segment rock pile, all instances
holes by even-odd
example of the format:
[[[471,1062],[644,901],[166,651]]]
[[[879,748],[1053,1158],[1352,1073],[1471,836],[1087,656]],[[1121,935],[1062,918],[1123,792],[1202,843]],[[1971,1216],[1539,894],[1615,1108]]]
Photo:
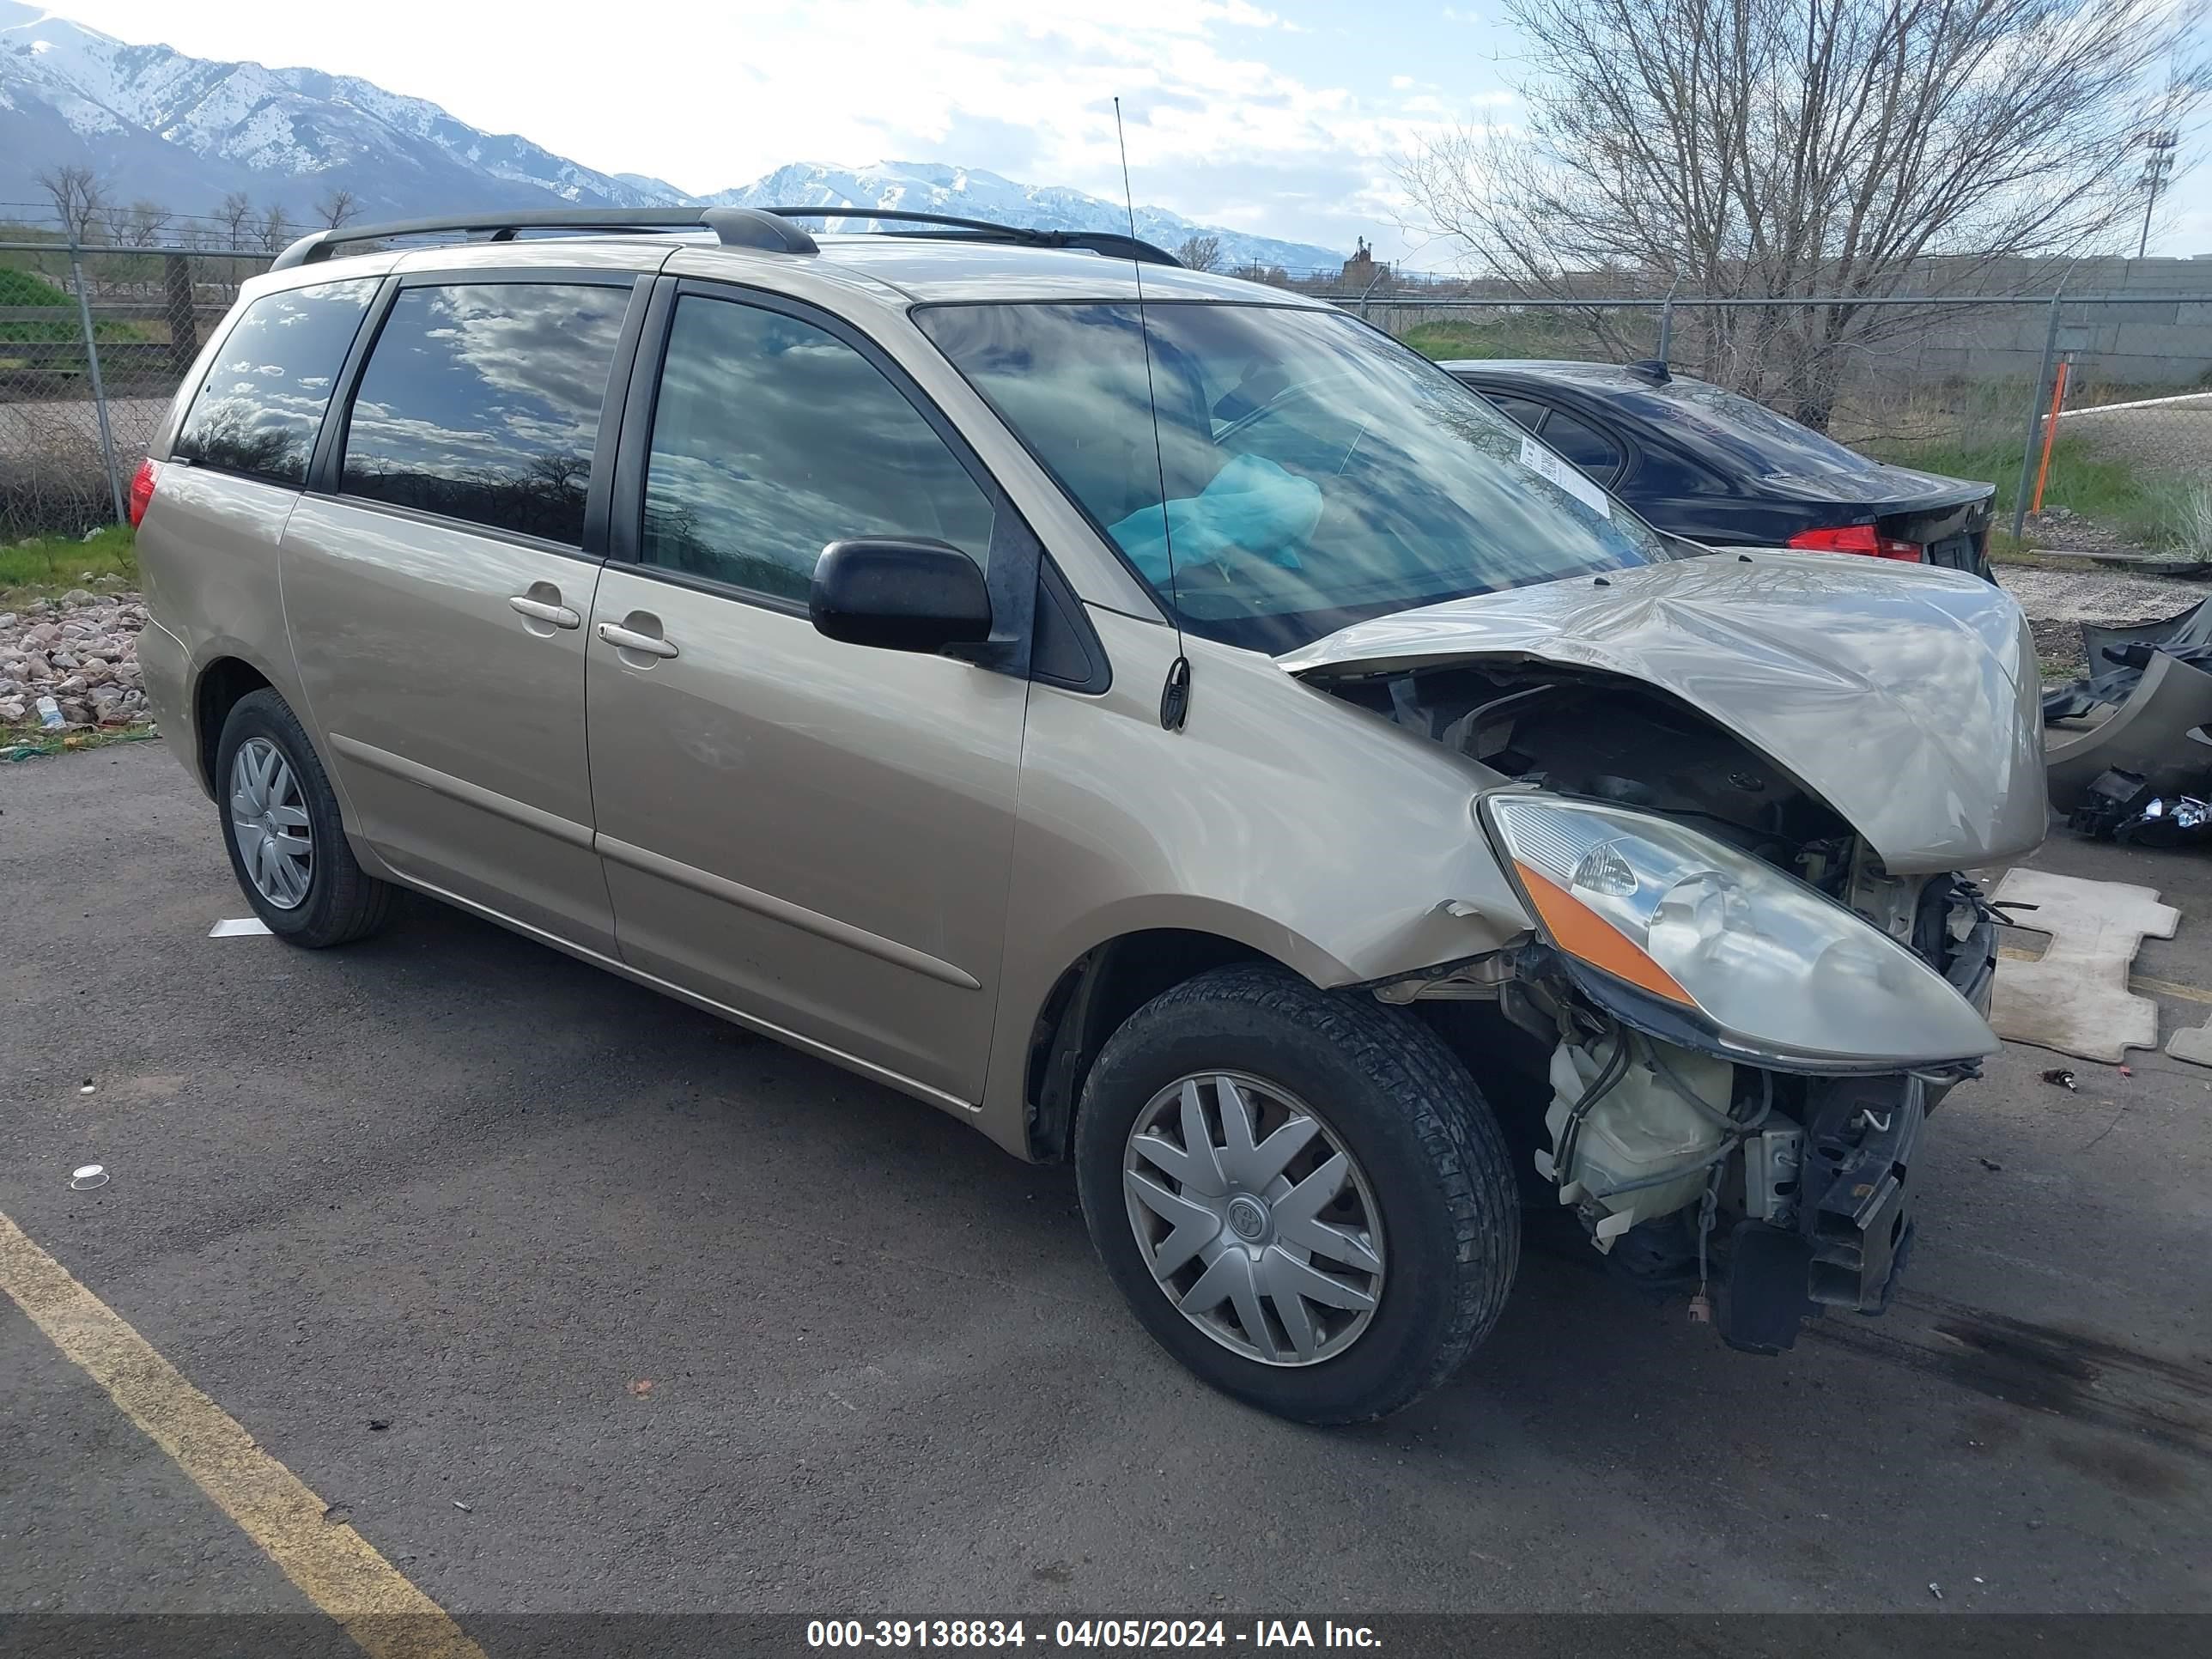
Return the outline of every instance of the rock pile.
[[[0,610],[0,727],[39,723],[38,699],[51,696],[70,728],[137,723],[149,719],[137,658],[138,635],[148,615],[137,595],[128,592],[96,592],[79,587],[54,599],[28,600],[10,610]]]

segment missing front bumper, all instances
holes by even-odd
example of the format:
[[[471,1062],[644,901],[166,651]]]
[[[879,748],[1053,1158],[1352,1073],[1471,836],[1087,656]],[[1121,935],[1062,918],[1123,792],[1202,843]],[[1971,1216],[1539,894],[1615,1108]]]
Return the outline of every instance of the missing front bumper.
[[[1717,1311],[1719,1333],[1732,1346],[1769,1354],[1791,1346],[1803,1322],[1832,1307],[1871,1316],[1887,1310],[1913,1237],[1914,1155],[1926,1117],[1927,1090],[1921,1079],[1902,1077],[1821,1079],[1808,1088],[1805,1150],[1794,1227],[1745,1220],[1731,1236],[1726,1281]]]

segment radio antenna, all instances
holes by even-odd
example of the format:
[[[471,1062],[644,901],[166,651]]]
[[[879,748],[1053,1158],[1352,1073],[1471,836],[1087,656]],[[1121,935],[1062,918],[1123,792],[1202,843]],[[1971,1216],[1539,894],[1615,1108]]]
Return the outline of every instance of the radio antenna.
[[[1143,291],[1142,259],[1132,250],[1132,260],[1148,398],[1153,431],[1162,536],[1167,560],[1170,585],[1170,620],[1176,633],[1177,655],[1169,669],[1162,694],[1159,714],[1161,726],[1171,732],[1183,727],[1189,701],[1190,665],[1183,642],[1157,397],[1149,342],[1149,329]],[[1129,236],[1133,244],[1138,238],[1119,95],[1113,99],[1117,141],[1123,174]]]

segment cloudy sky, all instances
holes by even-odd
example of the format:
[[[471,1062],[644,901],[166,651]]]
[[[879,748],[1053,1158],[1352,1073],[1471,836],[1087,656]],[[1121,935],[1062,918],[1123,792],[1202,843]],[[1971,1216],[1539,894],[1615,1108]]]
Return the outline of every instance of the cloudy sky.
[[[936,161],[986,168],[1019,180],[1119,196],[1110,99],[1121,95],[1138,198],[1207,222],[1345,248],[1364,234],[1387,257],[1443,266],[1449,258],[1404,231],[1389,161],[1438,124],[1512,118],[1513,43],[1490,1],[1368,0],[625,0],[489,5],[465,0],[380,0],[371,8],[253,0],[179,8],[173,0],[59,0],[53,10],[131,41],[162,41],[192,54],[349,73],[438,103],[474,126],[520,134],[589,167],[652,174],[698,193],[746,183],[786,161]],[[2184,183],[2153,251],[2212,254],[2212,167]]]

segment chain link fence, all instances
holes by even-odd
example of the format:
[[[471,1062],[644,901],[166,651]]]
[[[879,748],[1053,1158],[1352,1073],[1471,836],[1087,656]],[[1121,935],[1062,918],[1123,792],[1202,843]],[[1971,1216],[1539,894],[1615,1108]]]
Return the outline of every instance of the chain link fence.
[[[81,532],[121,518],[129,481],[203,342],[228,309],[242,282],[270,263],[267,254],[158,247],[71,246],[58,240],[0,240],[0,539]]]

